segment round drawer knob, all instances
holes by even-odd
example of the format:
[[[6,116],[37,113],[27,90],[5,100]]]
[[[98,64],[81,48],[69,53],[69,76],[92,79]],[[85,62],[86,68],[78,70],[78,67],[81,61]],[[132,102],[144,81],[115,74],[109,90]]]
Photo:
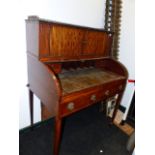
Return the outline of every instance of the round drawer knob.
[[[108,90],[107,91],[106,89],[105,94],[107,97],[110,93],[110,91]]]
[[[91,101],[96,101],[96,95],[94,94],[90,96],[92,97],[91,98],[90,97]]]
[[[71,111],[72,110],[74,109],[74,102],[70,102],[67,106],[67,109]]]

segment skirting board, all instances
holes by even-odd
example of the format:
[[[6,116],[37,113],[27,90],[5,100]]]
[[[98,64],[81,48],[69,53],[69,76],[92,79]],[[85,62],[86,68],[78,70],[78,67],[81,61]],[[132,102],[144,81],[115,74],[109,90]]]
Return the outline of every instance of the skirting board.
[[[21,134],[26,132],[34,130],[33,129],[33,128],[37,128],[38,127],[46,124],[52,120],[54,121],[54,118],[49,118],[49,119],[42,121],[40,121],[36,123],[34,123],[33,127],[30,126],[30,125],[19,130],[20,135]]]

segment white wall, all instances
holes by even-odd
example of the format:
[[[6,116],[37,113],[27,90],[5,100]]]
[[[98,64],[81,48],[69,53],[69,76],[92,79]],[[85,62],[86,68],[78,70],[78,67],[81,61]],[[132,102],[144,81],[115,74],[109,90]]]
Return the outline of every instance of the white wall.
[[[123,0],[122,15],[121,31],[120,42],[120,52],[119,61],[123,63],[127,68],[129,73],[129,79],[135,79],[135,32],[134,28],[135,24],[134,18],[135,14],[135,0]],[[125,119],[127,114],[130,103],[134,92],[134,83],[127,83],[126,91],[125,91],[121,104],[127,108],[124,118]]]
[[[120,56],[119,58],[122,63],[128,68],[129,74],[129,79],[135,78],[135,60],[134,62],[135,56],[135,28],[134,30],[135,24],[135,0],[123,0],[122,9],[122,16],[121,29],[120,46]]]
[[[25,25],[24,19],[26,19],[28,15],[36,15],[42,18],[43,18],[70,23],[74,24],[87,26],[99,28],[103,28],[104,26],[104,20],[105,0],[97,0],[99,1],[93,0],[43,0],[45,1],[37,0],[22,0],[19,5],[21,10],[20,13],[20,23],[21,29],[17,30],[20,35],[20,42],[22,45],[20,57],[21,61],[20,63],[21,71],[22,74],[20,75],[22,80],[21,83],[20,92],[21,92],[20,96],[19,115],[19,127],[20,129],[29,125],[30,124],[29,117],[28,93],[26,88],[27,80],[27,71],[26,56]],[[41,120],[40,111],[40,104],[39,100],[35,97],[35,104],[34,122],[37,122]]]

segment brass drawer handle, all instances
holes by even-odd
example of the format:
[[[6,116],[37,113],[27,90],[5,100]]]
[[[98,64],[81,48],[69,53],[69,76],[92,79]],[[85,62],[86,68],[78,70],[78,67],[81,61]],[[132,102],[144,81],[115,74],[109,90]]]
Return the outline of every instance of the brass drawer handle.
[[[92,97],[91,98],[90,97],[91,101],[96,101],[96,95],[94,94],[90,96]]]
[[[119,87],[119,90],[122,90],[123,86],[121,84]]]
[[[108,90],[107,91],[106,89],[105,94],[107,97],[110,93],[110,91]]]
[[[70,102],[67,106],[67,109],[71,111],[75,108],[75,106],[74,102]]]

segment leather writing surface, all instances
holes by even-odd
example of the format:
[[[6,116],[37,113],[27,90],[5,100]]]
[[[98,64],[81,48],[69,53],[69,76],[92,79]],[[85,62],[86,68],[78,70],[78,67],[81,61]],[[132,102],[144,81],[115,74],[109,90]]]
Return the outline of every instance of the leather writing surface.
[[[65,71],[62,73],[58,75],[60,80],[63,91],[63,94],[67,94],[82,90],[96,86],[102,85],[102,84],[110,82],[116,80],[124,79],[124,76],[121,76],[117,74],[107,71],[103,71],[103,70],[91,67],[87,67],[89,68],[80,69],[80,68],[75,70],[69,71]]]

